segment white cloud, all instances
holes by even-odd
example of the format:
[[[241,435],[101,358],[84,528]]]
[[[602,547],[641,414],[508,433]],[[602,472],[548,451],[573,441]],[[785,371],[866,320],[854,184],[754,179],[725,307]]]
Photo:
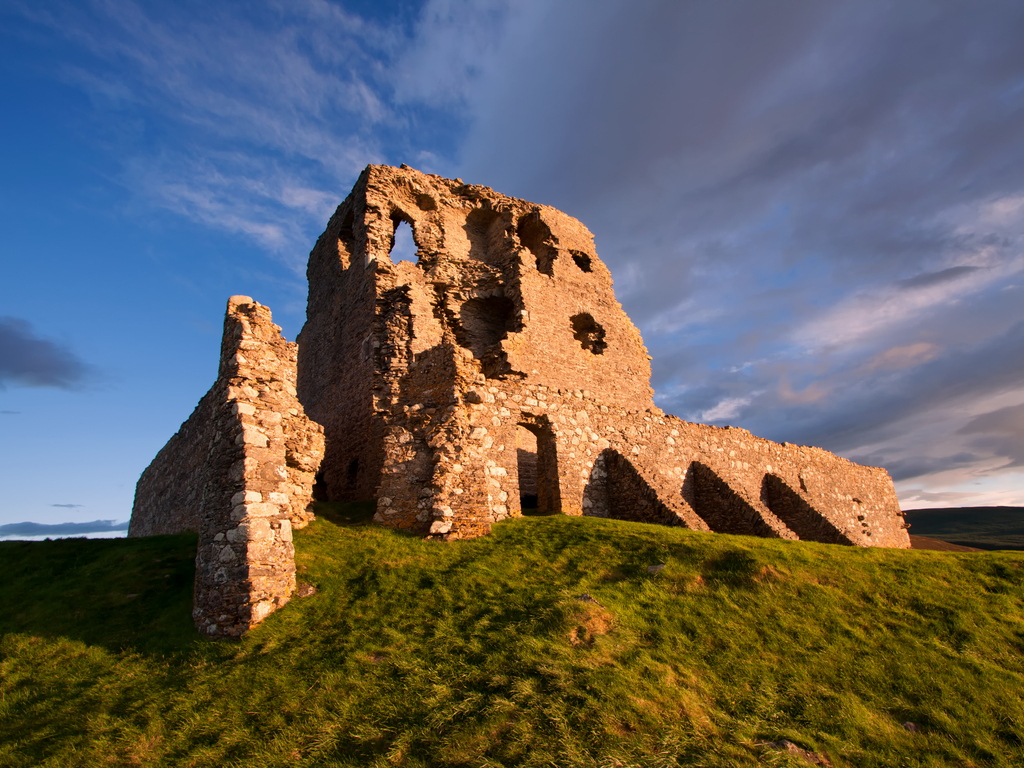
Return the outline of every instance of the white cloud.
[[[742,409],[752,402],[753,396],[728,398],[721,401],[712,408],[705,411],[700,414],[700,420],[706,422],[716,422],[735,418],[741,413]]]

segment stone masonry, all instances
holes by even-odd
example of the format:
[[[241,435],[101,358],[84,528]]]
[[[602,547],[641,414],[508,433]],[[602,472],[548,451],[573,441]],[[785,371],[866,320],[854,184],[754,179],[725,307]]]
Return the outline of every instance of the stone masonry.
[[[713,531],[867,546],[910,546],[891,480],[884,470],[859,466],[820,449],[773,443],[742,430],[687,423],[661,412],[652,401],[649,356],[638,331],[614,297],[611,274],[597,256],[591,233],[578,221],[553,208],[503,196],[490,189],[401,168],[369,166],[338,209],[310,255],[308,319],[299,337],[298,392],[310,416],[325,427],[326,450],[315,491],[326,500],[377,500],[377,523],[443,539],[485,535],[493,522],[521,515],[524,500],[543,511],[647,521]],[[417,262],[391,263],[396,227],[408,223],[417,247]]]
[[[883,469],[860,466],[818,448],[773,443],[736,428],[719,428],[681,421],[654,406],[649,357],[638,330],[615,299],[610,272],[598,257],[588,228],[560,211],[408,168],[368,166],[309,254],[307,320],[296,345],[284,342],[267,309],[242,296],[229,300],[218,381],[139,480],[130,536],[195,529],[200,535],[194,612],[198,627],[212,635],[237,635],[287,601],[295,585],[291,530],[308,523],[311,494],[322,501],[377,501],[376,523],[445,541],[487,534],[493,523],[522,514],[524,509],[683,526],[697,530],[861,546],[910,547],[891,479]],[[396,229],[408,224],[417,248],[416,263],[390,260]]]
[[[292,529],[304,527],[312,518],[310,502],[314,475],[323,454],[322,428],[307,419],[295,393],[296,345],[283,340],[269,310],[243,295],[230,298],[225,320],[218,379],[192,414],[144,472],[138,483],[128,536],[196,531],[199,535],[193,613],[198,629],[212,636],[238,635],[288,601],[296,585]]]

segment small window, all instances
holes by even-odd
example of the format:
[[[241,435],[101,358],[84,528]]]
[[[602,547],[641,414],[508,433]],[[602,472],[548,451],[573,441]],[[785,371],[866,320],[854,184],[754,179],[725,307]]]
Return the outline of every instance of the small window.
[[[607,347],[605,340],[605,329],[589,314],[583,313],[571,317],[574,338],[580,343],[582,348],[594,354],[602,354]]]
[[[591,260],[590,256],[582,252],[576,251],[571,251],[572,258],[581,271],[587,273],[592,272]]]
[[[396,264],[402,261],[407,261],[415,264],[418,260],[417,247],[413,238],[412,226],[402,218],[396,222],[390,254],[391,261]]]

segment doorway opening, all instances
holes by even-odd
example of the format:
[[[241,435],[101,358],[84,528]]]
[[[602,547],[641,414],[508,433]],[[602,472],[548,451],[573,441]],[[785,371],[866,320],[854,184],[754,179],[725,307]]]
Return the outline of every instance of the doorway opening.
[[[558,473],[556,439],[549,424],[520,423],[517,429],[516,444],[519,481],[520,504],[523,515],[549,515],[561,513],[561,499]]]

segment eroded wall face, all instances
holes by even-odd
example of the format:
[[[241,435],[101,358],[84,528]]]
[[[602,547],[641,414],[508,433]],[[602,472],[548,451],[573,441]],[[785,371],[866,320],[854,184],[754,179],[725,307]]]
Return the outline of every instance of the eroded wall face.
[[[652,402],[649,357],[638,332],[615,299],[610,274],[597,255],[588,229],[557,210],[412,170],[370,166],[336,214],[310,259],[310,312],[301,339],[300,394],[310,411],[329,424],[325,479],[355,470],[362,498],[378,498],[378,523],[443,538],[482,535],[497,521],[520,514],[524,494],[544,510],[680,524],[696,529],[863,545],[908,546],[889,476],[881,471],[857,466],[823,451],[773,444],[743,432],[687,424],[661,413]],[[416,262],[392,263],[389,256],[398,224],[409,223],[417,248]],[[525,428],[537,441],[532,465],[520,462],[520,434]],[[343,499],[336,482],[326,483],[333,498]]]
[[[296,345],[283,341],[268,309],[244,297],[233,297],[226,314],[218,379],[191,416],[145,471],[137,486],[129,536],[139,536],[190,530],[199,533],[193,612],[198,629],[210,635],[238,635],[288,600],[296,584],[291,532],[312,520],[310,505],[314,476],[323,453],[322,429],[307,418],[295,395]]]
[[[354,191],[335,213],[310,255],[307,271],[309,287],[306,322],[298,338],[299,345],[297,391],[309,417],[323,426],[327,449],[317,477],[317,498],[334,501],[365,501],[375,498],[383,461],[383,425],[374,416],[374,393],[373,344],[380,342],[373,335],[377,295],[373,272],[365,268],[366,231],[363,222],[365,207],[362,197]]]

